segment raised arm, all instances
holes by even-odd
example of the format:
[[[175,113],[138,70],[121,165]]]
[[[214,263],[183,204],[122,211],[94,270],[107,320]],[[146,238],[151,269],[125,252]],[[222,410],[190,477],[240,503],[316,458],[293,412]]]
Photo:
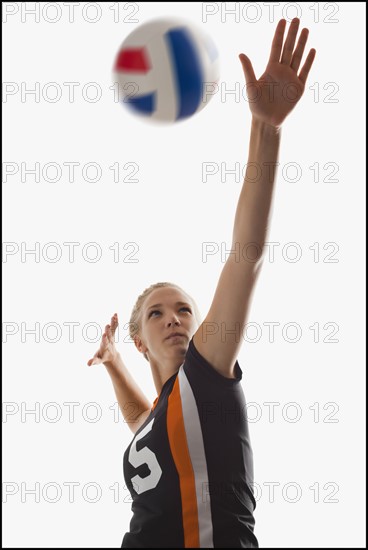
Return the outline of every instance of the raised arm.
[[[151,404],[135,381],[125,365],[115,346],[114,336],[118,325],[118,317],[115,313],[111,320],[111,324],[106,326],[102,338],[99,350],[95,354],[93,358],[88,361],[88,366],[103,363],[105,366],[111,378],[119,406],[125,421],[134,434],[138,428],[150,412]]]
[[[291,22],[288,34],[283,47],[286,22],[283,18],[278,23],[273,40],[269,59],[265,72],[257,81],[249,58],[243,54],[239,55],[246,81],[246,86],[252,117],[248,164],[235,215],[232,248],[235,254],[230,254],[222,270],[211,307],[205,319],[193,337],[194,345],[204,358],[221,374],[229,378],[234,378],[234,365],[241,347],[243,331],[249,310],[253,291],[262,262],[265,243],[271,220],[271,209],[281,133],[281,125],[300,99],[304,91],[306,80],[314,59],[316,51],[311,49],[299,74],[298,72],[308,35],[308,29],[302,29],[295,51],[294,47],[300,20],[296,18]]]
[[[281,134],[281,125],[299,101],[304,91],[306,80],[317,50],[311,49],[301,70],[297,75],[309,32],[305,27],[301,32],[297,46],[294,51],[296,37],[300,21],[297,17],[291,22],[288,34],[282,50],[286,20],[281,18],[277,26],[272,44],[270,56],[266,70],[257,81],[250,59],[244,54],[239,55],[246,81],[246,86],[252,118],[248,162],[243,186],[239,199],[235,218],[233,234],[233,247],[238,243],[244,250],[244,262],[250,262],[250,267],[257,268],[263,251],[267,232],[270,224],[272,199],[277,168],[277,164]]]

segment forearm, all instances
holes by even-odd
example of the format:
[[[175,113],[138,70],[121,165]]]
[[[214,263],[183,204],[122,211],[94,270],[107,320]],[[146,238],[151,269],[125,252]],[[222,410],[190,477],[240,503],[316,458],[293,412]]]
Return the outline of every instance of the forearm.
[[[270,225],[272,200],[277,169],[277,164],[281,134],[281,130],[265,124],[253,118],[252,122],[247,169],[236,212],[233,233],[233,241],[232,248],[236,250],[240,245],[240,256],[241,260],[256,268],[264,249],[268,229]]]
[[[152,405],[142,391],[131,375],[124,363],[119,353],[118,352],[115,363],[104,363],[105,366],[111,378],[118,403],[121,411],[124,417],[125,422],[130,423],[136,422],[139,415],[143,412],[151,408]]]

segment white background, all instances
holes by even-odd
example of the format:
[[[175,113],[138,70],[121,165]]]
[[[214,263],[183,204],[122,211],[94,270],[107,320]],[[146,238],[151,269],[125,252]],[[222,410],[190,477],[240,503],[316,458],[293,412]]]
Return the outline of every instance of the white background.
[[[313,46],[318,51],[303,98],[283,126],[272,222],[268,239],[276,244],[274,260],[266,255],[247,322],[254,323],[237,359],[244,372],[242,382],[247,402],[255,464],[256,534],[261,547],[360,547],[365,545],[365,424],[364,312],[365,294],[365,172],[364,161],[365,77],[365,3],[323,3],[275,4],[273,19],[268,5],[260,2],[246,12],[244,3],[139,3],[133,24],[127,20],[135,8],[121,2],[118,17],[109,3],[100,4],[101,18],[93,24],[97,8],[77,3],[73,23],[65,4],[39,5],[40,21],[25,12],[24,3],[3,3],[4,34],[3,79],[7,93],[3,95],[3,160],[19,170],[3,182],[5,251],[15,253],[3,255],[4,444],[3,497],[5,547],[119,547],[131,516],[129,495],[122,476],[122,456],[133,435],[118,414],[112,384],[104,366],[90,368],[85,364],[97,349],[100,335],[88,322],[103,328],[116,310],[120,316],[119,352],[151,402],[156,396],[149,365],[129,340],[127,326],[136,297],[153,282],[170,281],[179,284],[196,300],[203,319],[208,311],[224,263],[219,247],[230,249],[235,210],[243,179],[219,172],[202,182],[202,162],[212,162],[230,169],[247,162],[251,117],[244,95],[244,78],[238,54],[244,51],[251,59],[258,78],[265,69],[277,20],[284,16],[289,22],[301,9],[301,25],[310,28],[307,51]],[[216,41],[221,60],[220,90],[201,113],[181,123],[160,127],[146,124],[113,100],[111,68],[121,42],[139,24],[161,15],[183,16],[200,26]],[[41,168],[48,163],[80,162],[73,183],[65,166],[58,183],[22,173],[21,164],[30,169],[38,162]],[[102,176],[99,182],[86,181],[80,168],[91,162],[100,164]],[[98,83],[101,99],[91,103],[81,93],[87,83]],[[217,243],[219,251],[204,262],[201,245],[205,242]],[[122,181],[130,172],[125,163],[138,164],[137,182]],[[98,243],[103,256],[93,264],[94,249],[81,249],[90,242]],[[294,344],[295,330],[281,332],[287,323],[296,323],[302,334]],[[62,93],[58,102],[46,100],[55,96],[49,82],[57,83]],[[79,243],[72,263],[65,242]],[[115,183],[110,165],[120,163],[120,182]],[[71,102],[65,82],[79,82]],[[58,243],[62,258],[52,263],[56,248],[47,248],[47,243]],[[39,262],[33,253],[21,257],[21,250],[40,247]],[[273,343],[265,323],[278,322]],[[119,242],[120,258],[116,263],[110,247]],[[20,94],[39,85],[40,96]],[[296,250],[287,243],[297,243],[302,257],[293,263]],[[325,163],[335,163],[338,169],[329,182],[330,169]],[[288,163],[299,165],[300,180],[290,181],[297,174]],[[73,503],[66,483],[76,483]],[[96,491],[88,483],[100,488],[100,499],[93,503]],[[73,422],[67,403],[76,403]],[[238,22],[226,9],[238,9]],[[25,331],[39,326],[39,337]],[[277,403],[273,422],[269,403]],[[69,330],[67,323],[75,323],[74,338]],[[132,253],[131,241],[138,244],[139,252]],[[225,93],[237,87],[240,95]],[[273,498],[268,484],[276,484]],[[92,422],[98,409],[102,418]],[[318,179],[311,166],[319,167]],[[216,12],[205,18],[206,9]]]

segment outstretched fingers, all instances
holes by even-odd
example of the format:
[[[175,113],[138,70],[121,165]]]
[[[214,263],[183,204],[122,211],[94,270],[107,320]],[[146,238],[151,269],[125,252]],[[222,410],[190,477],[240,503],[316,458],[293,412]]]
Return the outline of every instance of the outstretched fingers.
[[[239,58],[242,64],[243,69],[246,81],[246,85],[249,85],[256,82],[257,80],[250,60],[245,54],[241,54],[240,53]]]
[[[107,343],[106,344],[111,340],[112,340],[113,335],[112,334],[111,327],[109,324],[105,326],[105,333],[103,335],[103,343]],[[104,337],[106,337],[106,342],[104,341]]]
[[[286,19],[281,19],[278,23],[276,28],[275,33],[272,44],[269,62],[279,62],[281,54],[284,36],[284,33],[286,25]]]
[[[106,325],[105,330],[105,334],[106,332],[109,341],[114,341],[114,336],[118,323],[117,318],[115,318],[114,315],[111,319],[111,324]]]
[[[285,65],[290,65],[291,60],[295,44],[297,34],[300,22],[299,18],[294,18],[291,22],[287,36],[284,46],[283,52],[281,58],[281,63]]]
[[[114,343],[114,334],[118,325],[118,317],[116,313],[111,317],[111,324],[107,324],[105,327],[105,331],[103,332],[100,347],[92,359],[88,360],[87,365],[89,366],[101,363],[105,354],[106,350],[108,350],[109,344]]]
[[[101,358],[97,352],[94,357],[87,362],[87,365],[90,366],[101,363]]]
[[[287,36],[283,47],[285,27],[286,27],[286,20],[282,19],[278,22],[272,44],[269,62],[279,62],[290,67],[296,72],[298,71],[302,58],[309,33],[307,28],[302,29],[297,45],[294,52],[295,44],[300,22],[300,18],[294,18],[291,22]],[[307,78],[316,54],[316,49],[311,49],[301,70],[298,77],[301,82],[305,85]]]
[[[299,75],[299,80],[305,85],[308,75],[314,60],[316,53],[316,51],[313,47],[310,51],[302,68]]]
[[[308,39],[309,31],[307,28],[303,28],[300,35],[297,46],[294,52],[291,62],[291,68],[296,72],[298,71],[304,51],[307,40]]]
[[[118,325],[118,317],[116,312],[112,317],[111,320],[111,331],[114,336],[114,334]]]

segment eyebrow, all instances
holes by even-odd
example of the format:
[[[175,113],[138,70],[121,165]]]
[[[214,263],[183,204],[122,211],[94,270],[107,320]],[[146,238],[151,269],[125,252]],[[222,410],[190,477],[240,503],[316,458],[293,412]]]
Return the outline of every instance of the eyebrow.
[[[154,305],[153,305],[148,308],[147,307],[147,311],[153,308],[158,307],[162,307],[163,304],[156,304]],[[178,301],[175,305],[190,305],[189,303],[185,302]]]

